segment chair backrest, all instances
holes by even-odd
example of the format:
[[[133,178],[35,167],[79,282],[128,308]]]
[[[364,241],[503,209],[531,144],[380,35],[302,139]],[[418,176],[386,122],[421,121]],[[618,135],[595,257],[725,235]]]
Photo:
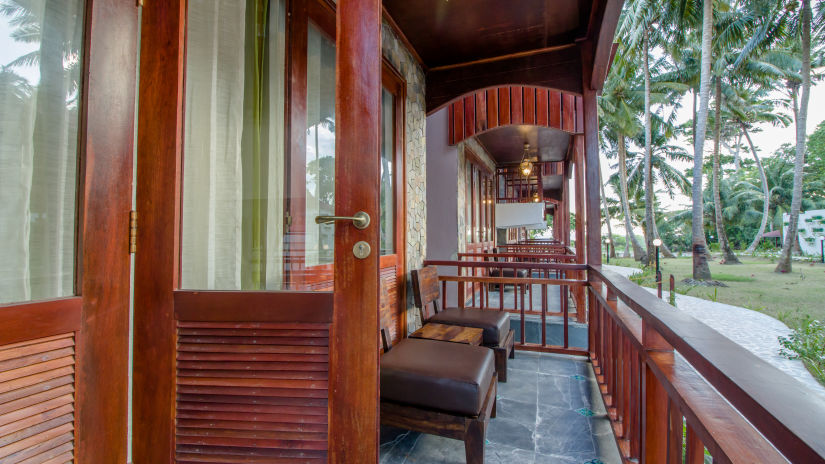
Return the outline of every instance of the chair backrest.
[[[437,268],[434,266],[427,266],[413,271],[412,270],[413,290],[415,303],[419,310],[422,324],[440,311],[439,305],[440,293]],[[429,310],[431,304],[432,312]]]

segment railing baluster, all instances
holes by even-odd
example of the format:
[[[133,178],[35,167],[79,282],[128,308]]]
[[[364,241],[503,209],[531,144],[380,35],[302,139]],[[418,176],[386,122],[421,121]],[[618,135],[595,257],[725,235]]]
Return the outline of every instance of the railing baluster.
[[[669,399],[665,388],[659,381],[650,366],[645,362],[643,366],[643,384],[642,389],[644,393],[643,406],[643,450],[642,461],[648,463],[663,463],[667,461],[668,443],[668,429],[669,425],[668,414]],[[646,351],[672,351],[672,347],[648,324],[643,319],[642,324],[642,345]]]
[[[563,307],[563,346],[566,350],[569,346],[569,330],[568,332],[569,325],[567,297],[567,285],[562,285],[560,290],[564,294]]]
[[[542,290],[542,303],[541,326],[541,342],[542,346],[546,346],[546,327],[547,323],[546,319],[547,315],[547,297],[548,291],[547,284],[542,284],[541,288]]]
[[[704,447],[689,423],[686,427],[686,441],[685,445],[686,451],[684,464],[704,464]]]
[[[442,303],[441,310],[444,310],[447,306],[447,281],[442,281]]]
[[[522,346],[525,343],[526,336],[525,333],[525,313],[524,294],[524,290],[523,285],[519,285],[521,297],[521,313],[520,311],[521,317],[520,326],[521,332],[520,337]],[[515,291],[514,293],[514,300],[515,298]]]
[[[668,446],[668,464],[682,464],[683,427],[683,416],[676,403],[672,399],[669,403],[669,413]]]

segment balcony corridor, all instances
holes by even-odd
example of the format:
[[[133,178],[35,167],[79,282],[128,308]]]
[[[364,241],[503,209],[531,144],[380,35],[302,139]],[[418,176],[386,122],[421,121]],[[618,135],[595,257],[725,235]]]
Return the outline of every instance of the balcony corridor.
[[[617,464],[621,462],[600,395],[589,364],[583,358],[519,351],[508,365],[509,381],[498,385],[497,417],[490,420],[485,453],[485,463],[527,464]],[[380,464],[423,463],[432,464],[465,463],[464,444],[460,441],[382,426],[381,433]]]

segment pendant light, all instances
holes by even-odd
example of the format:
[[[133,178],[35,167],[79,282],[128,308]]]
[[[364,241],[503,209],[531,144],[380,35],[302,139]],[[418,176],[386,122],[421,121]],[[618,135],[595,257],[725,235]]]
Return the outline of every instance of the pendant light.
[[[521,163],[519,165],[519,170],[521,174],[525,177],[529,177],[532,172],[533,168],[533,163],[529,159],[528,150],[529,152],[529,145],[526,141],[524,144],[524,149]]]

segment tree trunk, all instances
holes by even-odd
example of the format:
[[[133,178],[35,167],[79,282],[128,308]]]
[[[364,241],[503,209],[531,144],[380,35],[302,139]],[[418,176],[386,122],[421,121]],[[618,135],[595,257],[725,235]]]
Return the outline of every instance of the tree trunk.
[[[723,253],[722,264],[741,264],[741,263],[731,249],[724,225],[724,220],[722,212],[722,205],[720,195],[720,154],[721,120],[722,116],[721,109],[722,100],[721,87],[721,77],[715,77],[715,87],[716,91],[715,102],[714,137],[713,154],[713,183],[712,187],[715,213],[715,222],[720,250]]]
[[[789,224],[782,250],[775,272],[792,272],[792,262],[791,255],[794,241],[797,237],[798,222],[802,199],[803,172],[806,147],[806,129],[808,105],[810,96],[811,78],[811,21],[812,13],[810,0],[802,0],[801,17],[801,25],[802,81],[801,99],[796,119],[796,155],[794,173],[793,191]]]
[[[645,227],[646,231],[651,232],[654,230],[653,223],[653,196],[652,173],[652,147],[650,101],[650,80],[649,57],[649,36],[647,28],[644,32],[643,58],[644,74],[644,132],[645,146],[644,162],[645,210]],[[648,258],[644,263],[646,266],[652,264],[649,259],[654,255],[653,233],[646,233],[645,236],[646,250],[646,254]]]
[[[734,168],[737,173],[741,172],[740,171],[741,165],[740,151],[741,147],[741,142],[742,134],[740,133],[737,138],[735,150],[733,153],[734,155]]]
[[[606,199],[604,184],[602,180],[601,169],[599,172],[599,178],[602,202],[603,206],[603,212],[608,231],[608,236],[609,240],[607,254],[612,258],[616,258],[615,249],[615,242],[612,231],[612,227],[610,222],[610,218],[608,206]]]
[[[702,44],[700,82],[700,100],[694,135],[694,162],[692,192],[692,242],[693,264],[693,278],[697,280],[707,280],[711,278],[710,270],[707,260],[707,247],[704,235],[702,186],[703,180],[703,159],[705,136],[707,125],[710,91],[711,53],[712,28],[713,16],[712,0],[704,0],[703,9]]]
[[[626,229],[625,238],[625,243],[623,255],[624,258],[628,258],[631,256],[630,249],[630,236],[627,230]]]
[[[654,217],[653,226],[653,239],[657,238],[663,241],[661,247],[660,245],[660,250],[663,257],[670,258],[675,258],[675,256],[661,237],[659,233],[658,228]]]
[[[754,239],[747,249],[746,253],[754,253],[765,231],[769,216],[770,196],[767,179],[763,166],[754,146],[746,126],[740,121],[739,123],[743,133],[748,143],[760,175],[764,197],[762,218],[759,230]]]
[[[626,150],[624,136],[620,134],[618,144],[619,165],[620,179],[620,191],[622,206],[624,211],[625,223],[625,228],[629,236],[633,251],[634,260],[646,262],[647,258],[645,252],[639,244],[632,227],[628,196],[627,177]]]

